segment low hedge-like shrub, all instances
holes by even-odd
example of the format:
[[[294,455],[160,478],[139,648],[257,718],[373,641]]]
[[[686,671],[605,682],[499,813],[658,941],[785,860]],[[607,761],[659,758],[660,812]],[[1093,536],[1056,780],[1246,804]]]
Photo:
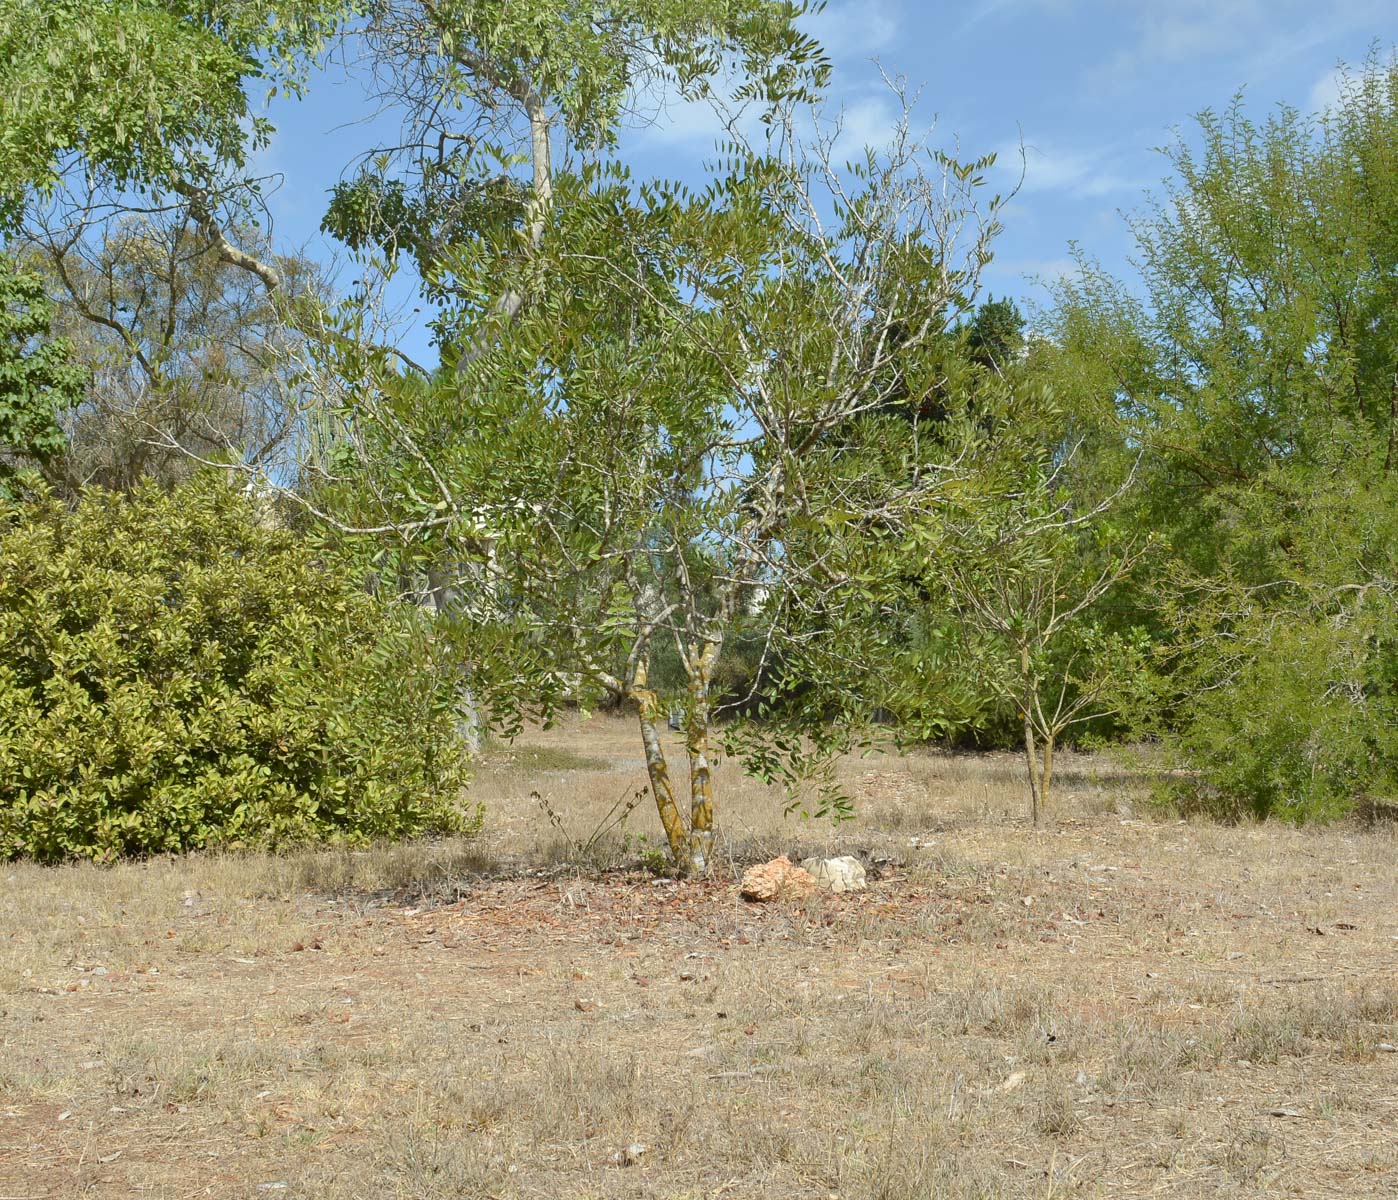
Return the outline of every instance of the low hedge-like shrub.
[[[472,828],[479,818],[459,805],[468,760],[458,732],[456,670],[443,659],[418,611],[371,597],[352,568],[337,565],[296,534],[261,521],[257,508],[220,476],[198,478],[168,495],[151,486],[130,497],[93,493],[72,508],[50,498],[0,505],[0,856],[53,861],[76,857],[98,860],[215,846],[272,848],[307,842],[355,843]]]

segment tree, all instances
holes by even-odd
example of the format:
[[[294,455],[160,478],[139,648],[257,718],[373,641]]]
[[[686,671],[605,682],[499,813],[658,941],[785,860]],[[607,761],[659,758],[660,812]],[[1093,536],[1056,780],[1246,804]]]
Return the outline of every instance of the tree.
[[[97,218],[51,229],[40,212],[12,244],[44,276],[55,305],[56,323],[93,379],[85,400],[62,419],[68,447],[62,461],[62,486],[70,492],[89,484],[126,492],[147,476],[169,486],[210,461],[233,461],[291,479],[305,438],[295,370],[301,338],[285,319],[285,302],[300,303],[319,288],[318,270],[302,259],[273,255],[254,231],[239,231],[242,243],[258,246],[262,258],[275,265],[282,286],[271,294],[257,277],[224,265],[183,213],[131,216],[116,224]]]
[[[951,669],[970,672],[978,688],[1014,708],[1021,728],[1033,824],[1041,825],[1049,810],[1055,750],[1066,733],[1080,725],[1117,715],[1143,668],[1148,645],[1143,630],[1114,631],[1099,618],[1100,604],[1139,566],[1150,544],[1148,538],[1123,534],[1104,521],[1110,500],[1084,511],[1064,486],[1057,468],[1031,462],[1024,467],[1022,490],[1000,495],[994,503],[980,502],[965,524],[953,518],[935,535],[941,543],[931,560],[952,618],[959,652],[951,656]]]
[[[404,133],[390,146],[368,146],[332,200],[323,225],[361,256],[365,284],[348,306],[350,327],[321,326],[331,347],[392,359],[411,375],[432,377],[434,429],[375,402],[378,420],[357,414],[332,434],[344,399],[363,398],[359,365],[334,366],[350,386],[328,385],[329,404],[312,418],[329,468],[320,495],[343,499],[344,489],[332,477],[350,457],[419,471],[432,454],[452,456],[454,431],[477,420],[469,375],[478,359],[515,334],[512,326],[532,305],[548,303],[545,237],[557,227],[560,196],[577,193],[570,181],[616,161],[618,138],[635,100],[708,94],[720,79],[733,78],[732,99],[756,102],[770,95],[810,96],[828,71],[819,47],[795,25],[807,4],[782,0],[615,0],[607,4],[465,0],[388,0],[370,6],[353,35],[372,67],[368,84],[377,102],[401,114]],[[363,313],[375,279],[395,273],[405,252],[412,257],[425,297],[439,307],[436,329],[442,368],[425,372],[392,349],[392,333],[366,324]],[[489,555],[496,539],[492,516],[462,555],[442,536],[395,549],[400,579],[425,574],[428,592],[441,612],[461,611],[463,592],[482,585],[469,563]],[[336,525],[392,537],[445,529],[440,513],[404,521],[400,504],[366,522],[334,513]],[[446,494],[433,468],[426,471],[435,500]],[[374,470],[367,481],[371,496],[382,473]]]
[[[265,469],[268,450],[285,436],[294,408],[283,393],[286,373],[267,357],[295,339],[287,326],[307,281],[306,264],[271,254],[255,153],[267,145],[273,127],[256,112],[257,91],[300,93],[309,66],[360,7],[356,0],[235,0],[211,4],[184,0],[0,0],[0,228],[13,250],[50,279],[67,334],[97,377],[88,403],[69,412],[69,488],[89,479],[126,488],[143,470],[178,478],[178,453],[241,457]],[[248,405],[233,396],[235,376]],[[247,335],[232,337],[231,320]]]
[[[121,102],[66,100],[51,144],[16,111],[17,155],[2,175],[64,201],[79,170],[157,205],[173,195],[216,257],[278,287],[277,272],[231,239],[258,194],[245,169],[248,148],[267,135],[239,98],[251,80],[299,87],[299,67],[333,36],[354,47],[375,99],[404,118],[395,146],[370,146],[333,198],[325,225],[362,257],[364,285],[337,314],[297,309],[328,386],[308,422],[318,433],[304,501],[342,530],[384,538],[393,573],[424,568],[437,600],[469,634],[462,656],[486,703],[507,722],[523,707],[602,687],[636,702],[657,800],[677,865],[703,871],[711,860],[710,690],[716,665],[737,626],[762,628],[782,669],[784,723],[750,745],[754,769],[772,773],[809,761],[799,734],[818,732],[859,659],[822,642],[813,622],[870,599],[867,579],[848,571],[864,543],[961,471],[947,438],[922,439],[920,419],[881,429],[879,454],[908,464],[869,483],[848,473],[832,438],[901,393],[920,395],[934,388],[939,333],[969,309],[996,220],[972,202],[985,165],[929,158],[903,124],[890,150],[837,169],[833,135],[803,147],[795,132],[829,72],[821,51],[796,25],[806,5],[775,0],[617,0],[605,5],[527,0],[378,0],[349,22],[343,5],[275,0],[217,11],[167,0],[119,6],[82,14],[48,0],[42,18],[73,17],[75,44],[30,57],[28,42],[53,42],[54,28],[5,8],[17,79],[63,84],[85,74],[166,95],[162,46],[211,86],[209,109],[198,116],[151,107],[139,140]],[[724,173],[702,193],[632,181],[619,164],[618,139],[628,103],[656,92],[710,100],[735,134]],[[440,367],[421,369],[379,334],[366,299],[407,253],[436,306]],[[658,637],[671,637],[689,682],[690,813],[680,815],[656,735],[650,652]],[[744,105],[757,110],[772,141],[754,149],[737,136]],[[110,47],[139,33],[139,54],[111,59]]]
[[[999,374],[1009,370],[1026,352],[1026,320],[1012,299],[988,297],[976,310],[972,318],[966,322],[963,330],[966,351],[971,361],[985,369]]]
[[[14,500],[21,471],[46,465],[63,450],[64,439],[59,416],[83,400],[88,374],[73,361],[67,341],[49,338],[52,314],[40,277],[18,269],[8,255],[0,254],[0,498]]]
[[[546,716],[565,695],[586,701],[607,692],[635,705],[653,793],[675,867],[694,874],[710,868],[714,828],[712,679],[737,629],[760,630],[784,696],[768,699],[763,724],[730,741],[755,772],[793,782],[817,765],[837,715],[865,724],[873,707],[870,662],[855,639],[831,648],[832,612],[877,641],[877,627],[855,616],[873,602],[869,580],[847,570],[879,522],[928,503],[960,470],[948,440],[920,441],[917,420],[889,424],[879,453],[898,457],[909,469],[873,486],[831,435],[888,404],[894,389],[925,391],[936,384],[939,336],[969,305],[995,221],[973,205],[984,166],[929,159],[905,120],[890,148],[868,152],[848,176],[836,166],[832,138],[801,144],[798,105],[790,100],[772,115],[773,142],[759,152],[735,145],[732,172],[697,195],[664,184],[634,184],[620,167],[555,178],[548,224],[529,265],[530,299],[454,370],[418,378],[371,356],[338,364],[354,388],[343,414],[343,438],[356,449],[353,483],[375,526],[426,540],[440,557],[464,565],[463,653],[487,707],[507,707],[525,693]],[[664,706],[651,681],[657,643],[668,640],[683,667],[689,802],[682,808],[659,731]]]
[[[904,737],[958,736],[969,730],[1017,742],[1025,758],[1031,816],[1037,826],[1047,817],[1056,748],[1071,730],[1115,715],[1140,672],[1145,633],[1115,621],[1107,606],[1140,566],[1150,537],[1119,522],[1120,511],[1131,498],[1137,464],[1127,461],[1120,471],[1085,463],[1089,429],[1056,402],[1051,382],[1052,348],[1026,343],[1023,319],[1011,302],[987,299],[944,339],[933,401],[912,407],[901,394],[885,419],[906,420],[913,411],[925,419],[924,436],[962,464],[961,476],[933,508],[907,515],[875,567],[883,609],[898,627],[889,710]],[[865,474],[887,468],[864,463]]]
[[[250,170],[253,152],[266,145],[273,127],[252,109],[252,88],[300,92],[307,64],[357,6],[349,0],[253,0],[211,4],[198,0],[0,0],[0,228],[16,230],[36,204],[50,204],[60,213],[75,194],[80,211],[90,211],[92,192],[100,193],[111,213],[180,210],[188,214],[220,261],[255,275],[271,290],[281,282],[274,266],[234,243],[229,234],[238,219],[255,216],[262,183]]]
[[[426,294],[444,307],[437,327],[446,364],[465,362],[491,339],[495,321],[512,319],[525,304],[529,289],[516,268],[540,249],[550,222],[559,172],[615,157],[630,105],[712,94],[717,82],[732,75],[736,101],[757,101],[776,94],[811,97],[829,73],[822,51],[795,23],[810,5],[800,0],[561,0],[382,0],[369,6],[355,33],[373,67],[369,85],[378,103],[401,114],[404,132],[391,146],[369,146],[356,158],[360,167],[335,190],[324,227],[357,251],[377,249],[394,265],[401,253],[412,255]]]
[[[1391,735],[1395,643],[1392,509],[1398,469],[1398,328],[1392,319],[1398,273],[1398,162],[1391,151],[1398,132],[1398,62],[1373,57],[1359,73],[1346,74],[1337,105],[1315,118],[1284,108],[1258,124],[1237,100],[1226,113],[1201,115],[1197,149],[1182,139],[1167,151],[1175,174],[1160,202],[1134,220],[1145,294],[1138,298],[1089,264],[1062,295],[1051,332],[1063,351],[1058,380],[1076,408],[1103,428],[1122,422],[1116,455],[1145,451],[1139,502],[1128,519],[1161,530],[1172,556],[1142,596],[1167,648],[1149,729],[1161,735],[1174,762],[1191,769],[1190,800],[1223,812],[1284,813],[1297,819],[1342,811],[1367,787],[1392,788],[1397,765]]]

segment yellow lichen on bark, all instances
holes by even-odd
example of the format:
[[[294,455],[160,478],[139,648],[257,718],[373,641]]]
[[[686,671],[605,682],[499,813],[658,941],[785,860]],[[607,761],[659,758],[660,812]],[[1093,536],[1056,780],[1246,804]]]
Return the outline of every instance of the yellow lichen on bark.
[[[720,644],[713,641],[690,649],[689,696],[689,710],[686,734],[686,745],[690,769],[691,809],[689,862],[691,871],[696,874],[706,873],[712,860],[714,797],[712,769],[709,759],[710,704],[709,695],[710,683]]]
[[[659,701],[655,692],[648,687],[648,675],[643,662],[637,667],[635,681],[630,691],[637,703],[647,769],[659,816],[667,838],[673,862],[681,867],[689,861],[689,839],[675,796],[658,730]]]

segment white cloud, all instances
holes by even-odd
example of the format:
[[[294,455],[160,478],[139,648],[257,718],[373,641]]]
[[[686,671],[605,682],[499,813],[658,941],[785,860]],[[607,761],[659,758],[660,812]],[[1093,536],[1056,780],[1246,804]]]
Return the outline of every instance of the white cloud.
[[[1169,62],[1230,53],[1250,43],[1260,25],[1276,25],[1287,0],[1262,4],[1257,0],[1173,0],[1171,4],[1151,6],[1140,22],[1142,43],[1139,52],[1148,57]]]
[[[833,60],[853,55],[868,55],[885,49],[894,44],[900,28],[900,21],[896,5],[889,0],[865,0],[848,0],[842,3],[832,3],[822,11],[811,15],[801,23],[805,31],[820,41]]]
[[[1080,265],[1069,256],[1046,258],[1029,257],[1006,259],[994,259],[983,275],[982,282],[988,285],[987,290],[994,291],[993,285],[998,283],[1001,290],[1007,290],[1013,285],[1030,281],[1051,287],[1066,279],[1076,278],[1081,270]]]
[[[732,137],[723,116],[710,102],[703,100],[668,99],[663,102],[651,98],[648,104],[644,99],[633,106],[639,115],[641,145],[687,147],[705,150],[712,149],[715,143]],[[745,111],[735,114],[737,129],[752,141],[761,141],[760,109],[750,105]]]
[[[709,104],[698,101],[673,103],[662,107],[641,133],[642,144],[708,150],[717,142],[732,137],[722,118]],[[899,115],[889,92],[870,92],[846,100],[839,112],[840,131],[833,147],[837,156],[860,156],[865,146],[881,149],[889,144],[895,133]],[[738,116],[737,129],[753,146],[764,146],[767,134],[761,123],[759,107],[753,106]],[[799,121],[798,132],[804,139],[815,135],[813,122],[807,116]],[[833,108],[827,108],[819,117],[822,129],[829,133],[835,117]]]
[[[722,131],[722,123],[710,104],[697,100],[671,100],[660,102],[652,100],[649,105],[642,101],[633,106],[641,113],[645,141],[668,143],[683,143],[695,141],[712,142]]]
[[[1022,194],[1059,191],[1078,198],[1098,198],[1116,193],[1141,190],[1141,182],[1121,173],[1112,166],[1112,152],[1108,150],[1083,151],[1027,139],[1023,145],[1023,160],[1021,164],[1021,146],[1018,142],[1005,144],[997,149],[997,168],[1008,182],[1017,179],[1023,166]]]
[[[961,36],[981,25],[1016,16],[1027,11],[1043,11],[1063,13],[1080,6],[1081,0],[981,0],[980,3],[971,4],[956,31],[956,36]]]
[[[893,138],[899,117],[890,99],[883,96],[869,96],[849,102],[842,111],[840,135],[835,146],[839,153],[849,155],[857,154],[865,147],[880,149],[889,145]]]
[[[1152,68],[1230,56],[1241,56],[1241,76],[1229,83],[1258,83],[1281,66],[1348,31],[1365,30],[1392,17],[1391,0],[1330,0],[1323,8],[1308,0],[1131,0],[1130,7],[1137,33],[1135,43],[1112,56],[1091,78],[1098,86],[1127,87]],[[1038,3],[1042,0],[1003,0],[1008,3]]]
[[[1325,73],[1313,84],[1308,96],[1308,110],[1312,113],[1320,113],[1335,106],[1342,97],[1345,74],[1339,67]]]

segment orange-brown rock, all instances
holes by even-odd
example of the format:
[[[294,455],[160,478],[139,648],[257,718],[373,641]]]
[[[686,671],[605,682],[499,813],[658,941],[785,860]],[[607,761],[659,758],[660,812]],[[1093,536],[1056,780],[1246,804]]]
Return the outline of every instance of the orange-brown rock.
[[[784,855],[768,862],[750,868],[744,873],[740,885],[740,895],[746,900],[760,902],[800,898],[815,891],[816,883],[811,874],[800,866],[796,866]]]

